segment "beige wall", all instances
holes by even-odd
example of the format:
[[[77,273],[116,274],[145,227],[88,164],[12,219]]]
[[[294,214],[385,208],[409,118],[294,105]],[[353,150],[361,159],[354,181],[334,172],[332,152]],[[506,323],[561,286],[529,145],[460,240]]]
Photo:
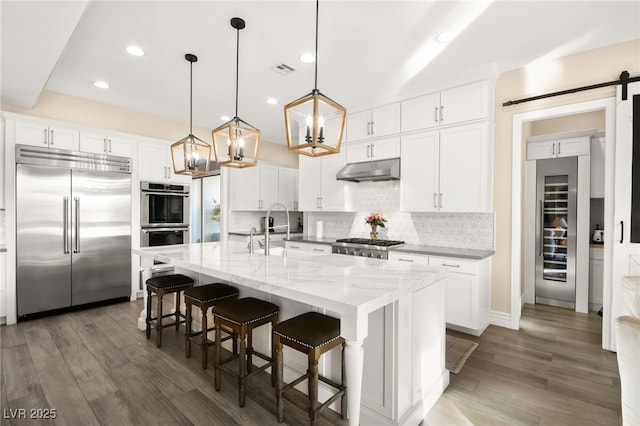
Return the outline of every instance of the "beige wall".
[[[182,139],[188,132],[188,122],[182,122],[168,119],[136,111],[51,92],[45,90],[40,97],[35,107],[31,109],[18,108],[8,105],[3,105],[1,110],[39,117],[58,120],[81,125],[113,130],[126,133],[150,137],[170,141],[176,141]],[[283,165],[298,167],[298,155],[289,151],[285,145],[271,143],[262,141],[259,159]],[[206,141],[210,141],[212,129],[194,126],[193,134]]]
[[[602,110],[586,113],[576,114],[571,116],[559,117],[530,122],[531,136],[535,136],[562,133],[573,131],[596,129],[602,131],[605,127],[605,112]]]
[[[511,201],[512,123],[513,115],[522,113],[615,96],[615,86],[603,88],[524,103],[507,107],[501,105],[507,101],[609,81],[616,80],[622,71],[627,70],[633,76],[640,75],[640,38],[626,42],[542,63],[531,64],[526,67],[503,73],[496,82],[495,104],[494,173],[494,209],[496,213],[496,236],[492,275],[492,310],[500,312],[510,313],[511,239]]]

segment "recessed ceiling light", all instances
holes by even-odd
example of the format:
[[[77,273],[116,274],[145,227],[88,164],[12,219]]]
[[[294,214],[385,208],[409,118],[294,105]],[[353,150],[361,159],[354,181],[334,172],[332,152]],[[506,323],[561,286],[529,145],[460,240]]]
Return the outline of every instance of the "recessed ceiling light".
[[[103,89],[108,89],[110,86],[107,82],[103,81],[94,81],[93,84],[95,87]]]
[[[144,55],[144,51],[139,47],[134,45],[129,45],[125,47],[125,51],[131,55],[134,56],[142,56]]]
[[[313,54],[309,53],[305,53],[300,56],[300,61],[304,63],[312,63],[315,61],[315,57]]]
[[[279,101],[275,98],[272,97],[268,98],[266,102],[271,105],[276,105],[278,102]]]
[[[230,119],[230,117],[226,115],[223,115],[220,117],[221,121],[229,121]]]
[[[436,36],[436,41],[440,43],[445,43],[449,42],[454,39],[456,35],[454,32],[450,31],[444,31]]]

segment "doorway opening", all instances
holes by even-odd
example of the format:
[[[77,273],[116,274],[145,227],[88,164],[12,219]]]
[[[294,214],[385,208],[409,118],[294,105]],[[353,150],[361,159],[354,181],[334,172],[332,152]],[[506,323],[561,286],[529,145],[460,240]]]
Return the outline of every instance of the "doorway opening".
[[[512,131],[513,138],[512,167],[512,229],[511,252],[511,328],[520,329],[520,316],[523,303],[535,303],[533,291],[527,291],[523,284],[523,266],[525,245],[523,220],[525,211],[523,198],[525,157],[523,153],[528,127],[539,121],[595,112],[604,112],[604,130],[606,137],[605,180],[604,184],[605,192],[605,199],[613,200],[608,194],[613,194],[613,177],[611,172],[614,158],[615,136],[615,112],[616,105],[615,98],[608,98],[598,100],[562,106],[514,115]],[[604,348],[608,349],[610,345],[611,323],[611,312],[608,308],[612,298],[607,297],[611,291],[611,284],[607,277],[607,259],[610,259],[610,251],[605,247],[605,258],[603,294],[603,324],[602,339]],[[609,223],[613,221],[613,206],[612,202],[605,202],[604,222]]]
[[[221,210],[221,182],[220,175],[193,178],[191,188],[191,224],[192,228],[191,235],[191,243],[221,241],[221,223],[222,219]]]

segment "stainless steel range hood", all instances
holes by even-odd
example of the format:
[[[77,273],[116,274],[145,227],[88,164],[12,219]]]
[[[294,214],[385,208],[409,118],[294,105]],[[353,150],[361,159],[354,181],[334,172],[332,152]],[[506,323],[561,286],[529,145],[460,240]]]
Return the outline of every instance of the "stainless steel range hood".
[[[377,181],[400,180],[400,158],[394,158],[392,159],[380,160],[367,162],[355,163],[349,163],[336,174],[336,180],[343,180],[355,182],[370,181]]]

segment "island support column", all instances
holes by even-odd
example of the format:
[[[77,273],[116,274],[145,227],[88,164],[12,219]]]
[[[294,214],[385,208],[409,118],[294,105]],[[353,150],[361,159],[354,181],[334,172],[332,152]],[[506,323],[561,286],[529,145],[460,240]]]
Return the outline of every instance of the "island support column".
[[[362,384],[364,357],[363,342],[347,340],[347,344],[345,350],[345,362],[347,389],[347,397],[349,424],[352,426],[359,426],[361,402]]]

